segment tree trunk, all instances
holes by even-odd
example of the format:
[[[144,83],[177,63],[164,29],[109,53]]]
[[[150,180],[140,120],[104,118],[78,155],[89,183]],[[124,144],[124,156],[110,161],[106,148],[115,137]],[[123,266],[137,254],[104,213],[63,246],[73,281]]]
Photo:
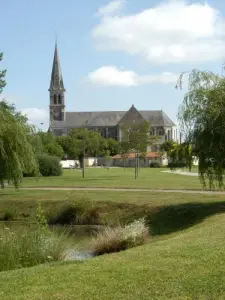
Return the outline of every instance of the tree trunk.
[[[137,154],[135,150],[135,179],[137,179]]]
[[[83,157],[83,161],[82,172],[82,178],[86,177],[85,176],[85,157]]]

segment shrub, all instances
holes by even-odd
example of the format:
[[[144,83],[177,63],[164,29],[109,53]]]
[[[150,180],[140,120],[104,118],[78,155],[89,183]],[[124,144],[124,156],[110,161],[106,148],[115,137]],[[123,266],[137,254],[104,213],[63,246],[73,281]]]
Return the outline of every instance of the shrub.
[[[151,168],[160,168],[160,163],[156,161],[152,161],[154,162],[151,162],[150,167]]]
[[[8,210],[6,211],[5,211],[1,213],[0,214],[0,220],[3,221],[11,221],[15,219],[16,217],[16,212],[14,211]]]
[[[94,205],[93,201],[89,199],[84,196],[76,196],[75,199],[69,201],[57,207],[55,211],[50,211],[48,214],[48,223],[51,224],[59,224],[64,225],[68,224],[85,225],[97,225],[99,222],[99,214],[97,209]]]
[[[173,169],[179,168],[183,168],[187,167],[186,163],[182,161],[172,161],[168,163],[168,168]]]
[[[44,154],[45,155],[38,155],[37,160],[38,158],[39,169],[42,176],[61,176],[62,174],[62,168],[60,164],[60,159],[56,157]]]
[[[110,253],[117,252],[140,245],[146,243],[149,237],[149,232],[144,219],[140,219],[135,221],[132,223],[123,227],[112,228],[108,227],[101,232],[97,233],[96,237],[94,237],[91,243],[91,248],[95,256],[96,255],[101,255],[106,253]]]

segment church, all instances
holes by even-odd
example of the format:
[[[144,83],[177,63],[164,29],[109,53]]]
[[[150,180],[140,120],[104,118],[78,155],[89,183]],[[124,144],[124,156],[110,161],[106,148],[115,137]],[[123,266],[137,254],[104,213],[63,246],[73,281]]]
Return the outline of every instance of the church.
[[[50,118],[49,131],[56,136],[67,135],[69,131],[75,128],[80,128],[84,127],[92,130],[96,130],[105,138],[112,138],[119,141],[121,140],[121,124],[136,123],[143,121],[148,121],[151,126],[151,131],[149,134],[160,137],[157,144],[161,144],[166,140],[172,140],[177,141],[179,140],[177,128],[173,121],[169,118],[163,110],[139,110],[133,105],[126,111],[96,111],[74,112],[67,112],[65,102],[65,90],[58,52],[57,45],[56,43],[55,48],[49,91],[50,95]],[[151,150],[156,152],[158,148],[156,144],[154,149]]]

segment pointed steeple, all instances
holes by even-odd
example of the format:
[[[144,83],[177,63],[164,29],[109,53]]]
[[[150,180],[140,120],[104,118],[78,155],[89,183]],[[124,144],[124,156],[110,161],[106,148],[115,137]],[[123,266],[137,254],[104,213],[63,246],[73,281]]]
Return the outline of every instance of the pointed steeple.
[[[61,69],[60,64],[58,53],[57,42],[57,40],[56,39],[55,48],[54,57],[52,71],[51,77],[51,81],[49,91],[51,90],[60,91],[65,91]]]

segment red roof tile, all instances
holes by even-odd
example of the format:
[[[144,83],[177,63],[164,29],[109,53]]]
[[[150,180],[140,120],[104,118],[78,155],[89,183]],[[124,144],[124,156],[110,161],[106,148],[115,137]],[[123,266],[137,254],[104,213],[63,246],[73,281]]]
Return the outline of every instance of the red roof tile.
[[[156,152],[147,152],[146,154],[146,158],[156,158],[160,157],[160,154]],[[135,158],[135,153],[133,152],[131,153],[129,153],[128,156],[129,159]],[[119,154],[116,155],[111,158],[116,159],[120,159],[123,157]]]

